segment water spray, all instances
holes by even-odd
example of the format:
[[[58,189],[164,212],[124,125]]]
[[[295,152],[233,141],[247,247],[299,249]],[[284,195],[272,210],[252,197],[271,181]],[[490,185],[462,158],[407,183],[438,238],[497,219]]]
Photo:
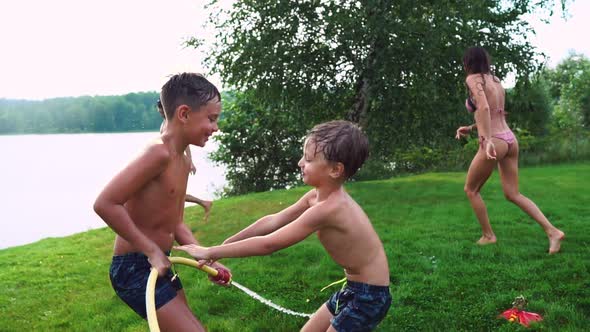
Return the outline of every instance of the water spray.
[[[206,272],[210,276],[213,281],[229,285],[233,285],[248,295],[262,303],[286,314],[302,317],[311,317],[311,314],[301,313],[290,310],[274,303],[264,298],[258,294],[231,279],[230,273],[224,269],[218,269],[205,265],[199,266],[199,263],[193,259],[191,259],[180,257],[169,257],[170,262],[173,264],[179,264],[191,266]],[[148,325],[151,332],[158,332],[160,331],[157,319],[155,304],[155,287],[158,275],[157,269],[152,268],[148,279],[146,291],[146,306]]]

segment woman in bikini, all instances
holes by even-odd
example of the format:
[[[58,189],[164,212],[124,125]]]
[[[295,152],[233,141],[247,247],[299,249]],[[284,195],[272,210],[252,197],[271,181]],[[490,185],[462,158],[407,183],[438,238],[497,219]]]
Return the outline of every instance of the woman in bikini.
[[[549,239],[549,254],[557,253],[560,249],[561,242],[565,235],[562,231],[553,226],[533,201],[521,194],[518,187],[518,158],[519,148],[517,139],[506,123],[504,107],[505,101],[505,92],[498,78],[493,75],[490,69],[490,60],[487,51],[480,47],[471,47],[464,53],[463,64],[467,75],[466,82],[469,92],[469,97],[466,102],[467,111],[474,113],[475,124],[468,126],[459,127],[456,132],[457,139],[467,135],[473,130],[478,130],[480,147],[469,168],[464,189],[482,229],[483,236],[476,242],[482,245],[495,243],[497,240],[489,221],[486,207],[480,193],[481,189],[497,165],[499,169],[502,185],[505,197],[529,215],[543,228]]]

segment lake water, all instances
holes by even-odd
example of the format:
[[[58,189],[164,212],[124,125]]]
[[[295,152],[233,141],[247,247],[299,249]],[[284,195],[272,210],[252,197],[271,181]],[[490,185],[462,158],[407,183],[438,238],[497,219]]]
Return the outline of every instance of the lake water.
[[[111,178],[141,151],[147,142],[158,135],[157,131],[139,133],[78,134],[0,136],[0,152],[2,156],[0,164],[0,248],[4,248],[33,242],[43,238],[64,236],[96,228],[107,226],[94,212],[92,206],[97,195]],[[213,200],[226,183],[223,166],[215,166],[206,156],[216,148],[216,143],[210,140],[204,148],[190,146],[197,173],[189,176],[187,193],[205,199]]]

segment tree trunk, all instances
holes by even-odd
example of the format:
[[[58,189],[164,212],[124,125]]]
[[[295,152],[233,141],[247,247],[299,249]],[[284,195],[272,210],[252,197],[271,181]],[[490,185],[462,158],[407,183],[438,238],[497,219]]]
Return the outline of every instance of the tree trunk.
[[[369,54],[366,59],[364,68],[363,68],[357,81],[356,88],[355,100],[351,109],[348,115],[348,120],[358,124],[363,128],[367,126],[368,115],[371,99],[371,87],[374,70],[374,66],[376,62],[376,40],[371,43]]]

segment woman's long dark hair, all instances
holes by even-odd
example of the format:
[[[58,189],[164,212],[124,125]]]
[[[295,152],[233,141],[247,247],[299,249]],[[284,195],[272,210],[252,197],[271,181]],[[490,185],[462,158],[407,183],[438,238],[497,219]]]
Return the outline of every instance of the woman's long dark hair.
[[[482,47],[477,46],[475,47],[471,47],[466,50],[463,56],[463,63],[466,70],[468,74],[491,74],[491,65],[490,57],[487,51]]]
[[[494,81],[499,82],[499,81],[494,74],[491,69],[491,62],[489,53],[482,47],[474,46],[475,47],[470,47],[464,52],[463,59],[463,64],[466,71],[467,75],[474,74],[480,74],[482,78],[483,84],[485,86],[485,74],[490,74],[493,78]]]

